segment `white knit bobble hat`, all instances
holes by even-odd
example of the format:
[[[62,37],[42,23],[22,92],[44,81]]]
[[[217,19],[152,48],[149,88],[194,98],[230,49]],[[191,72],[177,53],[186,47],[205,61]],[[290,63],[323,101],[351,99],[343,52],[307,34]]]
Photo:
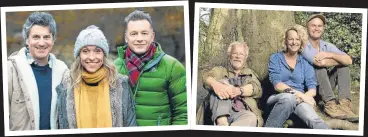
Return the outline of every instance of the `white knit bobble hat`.
[[[100,48],[104,51],[104,55],[107,56],[109,52],[109,47],[106,38],[103,33],[98,27],[94,25],[90,25],[85,29],[80,32],[75,43],[74,51],[74,55],[75,59],[78,55],[79,56],[80,51],[84,46],[89,45],[94,45]]]

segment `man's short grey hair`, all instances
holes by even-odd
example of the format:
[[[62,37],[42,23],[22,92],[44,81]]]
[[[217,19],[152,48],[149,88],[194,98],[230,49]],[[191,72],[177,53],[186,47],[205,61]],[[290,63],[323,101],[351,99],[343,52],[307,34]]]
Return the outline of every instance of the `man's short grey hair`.
[[[145,20],[147,20],[150,24],[153,31],[153,29],[151,17],[149,14],[144,12],[145,11],[135,10],[126,17],[125,16],[125,21],[124,19],[126,29],[127,31],[127,26],[129,22],[130,21]]]
[[[239,46],[243,46],[245,51],[246,57],[247,59],[249,52],[249,48],[247,43],[245,42],[240,42],[236,41],[234,42],[233,42],[229,45],[227,50],[228,56],[230,56],[232,51],[233,47],[239,45]]]
[[[23,40],[26,41],[27,41],[30,31],[31,27],[34,25],[38,25],[46,27],[50,27],[49,28],[52,34],[53,40],[54,42],[56,39],[56,23],[52,15],[46,12],[33,12],[27,19],[23,26],[22,32]]]

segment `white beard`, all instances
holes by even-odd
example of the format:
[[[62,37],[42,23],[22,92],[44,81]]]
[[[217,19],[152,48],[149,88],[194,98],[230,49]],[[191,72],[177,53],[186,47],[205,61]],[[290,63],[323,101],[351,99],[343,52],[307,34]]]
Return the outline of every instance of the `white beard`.
[[[231,62],[231,64],[234,69],[238,70],[242,69],[244,65],[242,63],[238,62]]]

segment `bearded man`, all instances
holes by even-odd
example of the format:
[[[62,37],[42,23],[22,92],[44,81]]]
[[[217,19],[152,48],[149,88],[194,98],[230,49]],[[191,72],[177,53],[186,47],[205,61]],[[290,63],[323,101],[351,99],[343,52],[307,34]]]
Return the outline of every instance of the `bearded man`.
[[[253,70],[249,69],[246,65],[246,61],[248,56],[249,50],[248,46],[246,42],[234,42],[229,45],[227,52],[228,54],[228,65],[225,67],[221,66],[217,66],[212,69],[208,72],[204,73],[203,78],[204,83],[204,87],[210,92],[210,108],[212,112],[212,121],[214,121],[215,125],[224,126],[249,126],[254,127],[263,125],[263,120],[259,109],[257,103],[255,99],[261,97],[262,91],[260,83],[256,74]]]

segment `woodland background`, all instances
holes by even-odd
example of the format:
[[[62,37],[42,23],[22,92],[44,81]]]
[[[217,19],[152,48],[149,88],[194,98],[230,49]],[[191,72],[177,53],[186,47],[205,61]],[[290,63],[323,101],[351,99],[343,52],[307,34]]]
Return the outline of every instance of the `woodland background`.
[[[74,62],[73,51],[76,38],[81,30],[85,29],[88,25],[96,25],[102,30],[108,41],[110,50],[109,59],[112,60],[116,59],[117,53],[117,47],[120,46],[125,45],[124,33],[126,28],[124,26],[124,19],[128,14],[137,9],[145,11],[151,16],[155,33],[155,41],[160,43],[165,53],[174,57],[180,61],[185,67],[185,48],[184,13],[184,6],[169,6],[167,7],[155,7],[133,8],[122,8],[100,9],[67,10],[46,11],[53,15],[56,22],[57,28],[56,40],[52,52],[59,59],[65,62],[69,66]],[[7,52],[7,56],[24,46],[24,42],[21,34],[22,30],[22,26],[25,22],[27,18],[33,11],[28,12],[7,12],[6,17]]]
[[[267,98],[274,93],[272,84],[269,82],[268,71],[268,64],[270,55],[281,50],[282,44],[282,38],[287,27],[294,24],[299,24],[306,27],[306,21],[309,15],[318,13],[322,14],[326,17],[327,21],[322,39],[328,42],[335,44],[339,49],[353,57],[353,65],[349,65],[351,74],[352,86],[351,90],[353,105],[353,111],[358,114],[359,110],[360,71],[361,58],[362,20],[362,14],[358,13],[343,13],[321,12],[281,11],[261,10],[239,9],[231,9],[219,8],[215,9],[209,8],[200,8],[199,19],[198,59],[197,108],[207,98],[208,92],[203,88],[202,73],[218,65],[225,65],[227,56],[226,50],[229,44],[234,41],[246,41],[250,49],[247,63],[248,67],[256,72],[262,84],[263,94],[259,105],[262,109],[267,110],[265,103]],[[319,114],[323,119],[328,120],[324,113],[320,112]],[[265,120],[269,114],[264,113]]]

